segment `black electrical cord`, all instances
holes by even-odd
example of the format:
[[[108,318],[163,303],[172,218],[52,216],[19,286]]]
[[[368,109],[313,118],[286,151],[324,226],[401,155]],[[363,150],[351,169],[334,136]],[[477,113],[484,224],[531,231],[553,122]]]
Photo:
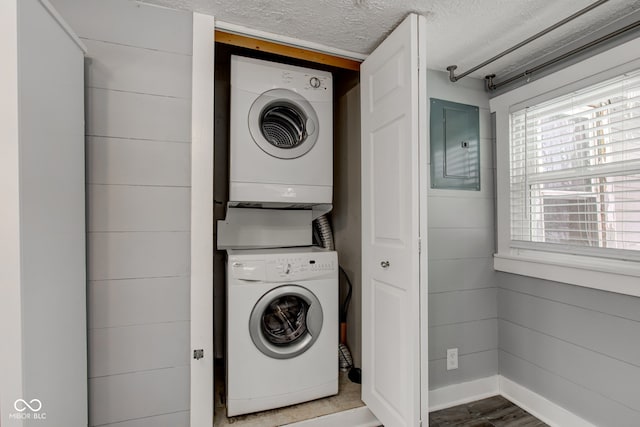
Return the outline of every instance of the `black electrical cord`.
[[[348,290],[341,308],[340,309],[339,318],[340,316],[340,323],[346,323],[348,310],[350,303],[352,292],[353,287],[349,277],[344,269],[339,265],[339,270],[343,275],[348,285]],[[350,381],[357,384],[361,384],[361,369],[354,366],[352,360],[351,360],[348,367],[348,377]],[[345,360],[349,360],[352,358],[346,356],[342,346],[339,346],[339,350],[342,354],[342,356]]]
[[[341,323],[345,323],[347,320],[348,309],[350,304],[352,293],[353,286],[347,274],[343,268],[339,265],[339,269],[345,278],[348,285],[348,289],[347,294],[340,310],[339,319]]]

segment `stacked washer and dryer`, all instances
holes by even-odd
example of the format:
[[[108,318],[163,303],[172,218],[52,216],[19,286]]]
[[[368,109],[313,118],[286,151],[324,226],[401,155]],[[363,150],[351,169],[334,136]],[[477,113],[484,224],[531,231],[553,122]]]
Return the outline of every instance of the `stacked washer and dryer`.
[[[218,248],[227,248],[227,415],[232,416],[290,405],[338,393],[338,262],[336,252],[312,245],[312,219],[331,207],[333,183],[333,114],[332,75],[327,72],[236,56],[231,57],[231,100],[229,194],[227,217],[218,223]]]

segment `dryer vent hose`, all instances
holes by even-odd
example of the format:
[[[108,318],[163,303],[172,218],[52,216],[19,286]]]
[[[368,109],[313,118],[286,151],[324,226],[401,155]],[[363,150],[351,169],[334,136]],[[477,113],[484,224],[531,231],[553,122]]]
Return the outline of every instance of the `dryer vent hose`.
[[[349,349],[346,344],[347,320],[347,314],[353,287],[351,282],[345,270],[340,266],[339,271],[343,274],[348,286],[347,293],[339,311],[340,331],[339,358],[339,364],[340,370],[349,371],[348,377],[352,382],[361,384],[361,373],[360,369],[353,366],[353,359]],[[313,221],[314,240],[321,246],[330,250],[335,250],[333,235],[329,221],[326,215],[322,215]]]
[[[326,214],[317,218],[313,223],[320,245],[325,248],[331,250],[335,250],[333,236],[330,224]]]
[[[342,371],[346,371],[350,370],[353,366],[353,361],[352,356],[349,349],[345,343],[340,343],[338,348],[339,350],[339,369]]]

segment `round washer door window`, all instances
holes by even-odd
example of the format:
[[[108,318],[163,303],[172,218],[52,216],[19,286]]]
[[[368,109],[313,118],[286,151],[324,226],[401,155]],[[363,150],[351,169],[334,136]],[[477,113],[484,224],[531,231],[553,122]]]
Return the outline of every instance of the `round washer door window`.
[[[257,145],[269,155],[283,159],[291,159],[299,157],[310,151],[317,141],[319,131],[317,114],[311,105],[304,97],[297,93],[286,89],[275,89],[265,92],[256,99],[249,110],[248,124],[251,135]]]
[[[273,289],[267,293],[257,302],[252,311],[249,322],[249,329],[252,340],[258,349],[264,354],[270,357],[281,359],[293,358],[303,353],[311,347],[318,337],[322,328],[323,318],[322,308],[318,299],[310,290],[298,285],[284,285]]]

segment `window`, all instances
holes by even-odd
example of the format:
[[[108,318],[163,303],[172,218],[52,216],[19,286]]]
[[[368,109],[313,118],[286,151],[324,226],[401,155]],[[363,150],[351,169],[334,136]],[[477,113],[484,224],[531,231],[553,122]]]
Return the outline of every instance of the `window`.
[[[519,87],[502,93],[490,99],[490,109],[495,114],[496,162],[496,253],[494,257],[494,268],[499,271],[631,295],[640,297],[640,56],[640,38],[635,38],[545,76],[535,78]]]
[[[640,260],[640,72],[632,72],[547,101],[515,111],[510,114],[510,158],[509,163],[511,247],[619,259]]]

